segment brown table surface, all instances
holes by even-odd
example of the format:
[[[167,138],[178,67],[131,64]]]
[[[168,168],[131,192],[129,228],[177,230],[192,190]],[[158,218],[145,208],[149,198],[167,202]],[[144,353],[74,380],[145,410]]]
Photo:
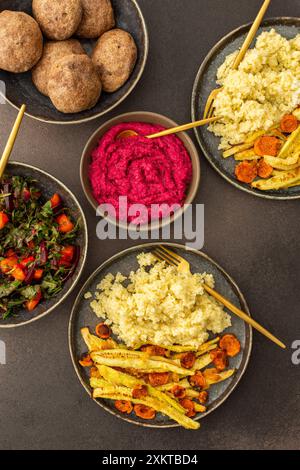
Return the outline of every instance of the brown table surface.
[[[202,429],[196,433],[177,428],[166,430],[144,429],[124,422],[107,413],[92,402],[77,379],[69,355],[67,336],[69,315],[76,293],[86,278],[105,259],[135,242],[129,241],[98,241],[95,230],[97,220],[81,189],[79,177],[79,163],[82,149],[89,136],[106,119],[126,111],[145,110],[159,112],[183,123],[189,121],[192,85],[199,66],[208,51],[223,35],[254,18],[261,1],[254,0],[139,0],[149,29],[151,47],[146,71],[136,90],[119,108],[100,120],[77,126],[47,125],[25,118],[14,152],[13,159],[33,164],[58,177],[75,192],[83,206],[88,221],[90,242],[87,264],[78,287],[65,303],[49,316],[27,327],[10,331],[0,331],[0,340],[5,341],[7,349],[7,365],[0,367],[0,449],[198,449],[299,448],[300,426],[300,395],[299,390],[300,368],[291,363],[291,343],[300,337],[299,305],[300,301],[299,276],[300,227],[299,201],[281,202],[259,199],[239,191],[227,183],[211,168],[201,155],[202,181],[196,201],[205,204],[205,251],[222,265],[238,283],[248,302],[253,316],[287,343],[288,349],[284,352],[255,332],[253,353],[246,373],[238,387],[223,406],[202,421]],[[300,16],[300,4],[294,0],[273,0],[267,16]],[[7,104],[0,106],[0,139],[3,147],[17,112]]]

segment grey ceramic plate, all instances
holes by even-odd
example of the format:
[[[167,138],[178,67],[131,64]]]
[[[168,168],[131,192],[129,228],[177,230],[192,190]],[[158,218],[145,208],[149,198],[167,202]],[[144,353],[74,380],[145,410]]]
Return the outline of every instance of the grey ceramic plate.
[[[218,42],[211,50],[199,69],[194,85],[192,97],[192,119],[197,120],[202,119],[205,106],[208,97],[212,89],[216,88],[216,76],[218,68],[224,61],[226,56],[238,49],[242,44],[250,28],[251,24],[247,24],[230,33]],[[220,139],[208,131],[207,127],[200,127],[195,130],[196,137],[205,156],[212,166],[220,175],[237,188],[259,197],[270,199],[295,199],[300,198],[300,186],[284,190],[266,192],[253,189],[248,185],[241,183],[236,180],[234,173],[236,163],[233,158],[224,159],[218,149]],[[274,27],[278,33],[289,39],[295,37],[300,31],[300,18],[275,18],[264,21],[257,34],[258,35],[263,31],[268,31]]]
[[[107,113],[121,103],[133,90],[139,81],[144,70],[147,60],[149,43],[148,38],[147,28],[141,11],[136,0],[111,0],[115,14],[117,27],[124,29],[132,34],[136,42],[138,49],[138,59],[132,74],[126,83],[113,94],[103,93],[99,101],[95,107],[89,110],[74,114],[63,114],[56,110],[49,99],[40,93],[33,84],[31,78],[31,71],[24,74],[14,74],[3,71],[0,71],[0,80],[6,83],[6,98],[8,102],[16,108],[20,108],[21,105],[25,103],[27,107],[26,114],[31,117],[48,123],[65,124],[75,124],[91,120],[101,116]],[[1,0],[0,11],[7,9],[10,10],[23,11],[32,15],[31,0]],[[82,40],[81,42],[88,53],[90,53],[95,42],[90,40]]]
[[[125,275],[138,268],[136,257],[139,253],[149,251],[159,243],[151,243],[130,248],[114,256],[102,264],[89,278],[81,290],[75,302],[71,315],[69,325],[69,346],[74,367],[80,381],[90,396],[91,390],[89,386],[89,378],[86,370],[77,363],[81,356],[86,350],[86,346],[81,337],[80,331],[82,327],[88,326],[92,332],[101,319],[97,318],[89,306],[90,300],[85,300],[83,295],[87,292],[94,292],[98,283],[110,272],[114,274],[121,272]],[[232,316],[232,326],[227,330],[235,334],[241,342],[242,348],[241,353],[230,361],[230,366],[236,369],[236,373],[228,380],[216,385],[210,389],[210,397],[207,412],[196,416],[197,420],[206,416],[223,403],[237,385],[246,369],[252,348],[252,328],[236,316]],[[187,259],[191,265],[192,272],[207,272],[214,275],[216,283],[216,289],[223,295],[240,308],[249,313],[246,302],[237,285],[224,270],[205,254],[196,250],[186,249],[183,245],[168,243],[166,245]],[[129,422],[139,425],[153,427],[174,427],[179,426],[162,414],[158,414],[153,422],[146,422],[132,414],[128,416],[118,412],[115,408],[112,401],[103,399],[93,400],[107,411]]]
[[[64,201],[65,206],[69,208],[75,220],[78,220],[80,224],[80,230],[75,243],[80,247],[80,258],[73,276],[66,282],[63,289],[58,295],[51,299],[43,302],[33,311],[29,312],[25,309],[20,311],[18,315],[10,317],[5,320],[0,320],[0,328],[9,328],[22,326],[37,320],[53,311],[58,305],[62,303],[73,290],[79,279],[85,263],[88,244],[88,235],[86,222],[84,214],[79,203],[74,195],[65,185],[55,178],[47,173],[37,168],[23,163],[11,162],[6,169],[6,174],[33,178],[37,180],[38,184],[42,191],[43,197],[47,200],[55,193],[59,193]]]

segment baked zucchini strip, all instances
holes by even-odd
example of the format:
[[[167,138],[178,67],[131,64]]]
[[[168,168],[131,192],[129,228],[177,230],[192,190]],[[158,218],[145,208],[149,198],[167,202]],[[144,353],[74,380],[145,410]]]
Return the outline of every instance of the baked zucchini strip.
[[[211,385],[221,382],[228,379],[229,378],[235,373],[235,369],[231,369],[229,370],[223,371],[216,374],[215,377],[211,377],[205,376],[206,382],[208,387],[207,388]]]
[[[279,158],[283,158],[287,155],[289,151],[292,147],[297,141],[300,137],[300,125],[295,131],[291,133],[284,145],[282,147],[278,155]]]
[[[205,412],[207,408],[204,406],[198,403],[194,402],[194,407],[196,412],[204,413]]]
[[[300,178],[300,168],[296,168],[295,170],[286,171],[282,172],[282,175],[277,175],[266,180],[262,180],[254,181],[251,186],[258,189],[263,190],[274,190],[282,188],[287,186],[299,180]]]
[[[253,147],[253,142],[248,142],[250,143],[246,143],[232,147],[224,152],[223,153],[223,157],[226,158],[227,158],[243,151],[245,151]]]
[[[197,351],[196,355],[198,356],[203,354],[212,349],[213,349],[212,346],[216,347],[216,346],[220,339],[220,337],[217,337],[207,342],[200,346],[200,347]]]
[[[130,368],[146,370],[150,372],[154,370],[161,370],[165,372],[174,372],[180,375],[193,375],[193,372],[182,368],[176,365],[161,361],[157,361],[150,359],[145,359],[140,356],[139,358],[135,358],[132,356],[127,358],[118,353],[117,357],[114,357],[113,354],[109,355],[103,355],[103,351],[99,352],[92,352],[91,355],[92,360],[97,364],[107,365],[105,366],[113,367]],[[112,349],[111,352],[115,352]],[[106,354],[109,351],[105,351]]]
[[[88,348],[89,352],[115,348],[117,346],[115,342],[110,338],[106,340],[104,340],[90,333],[88,328],[82,328],[81,330],[81,334],[84,341]]]
[[[184,415],[168,404],[164,403],[157,399],[153,397],[149,396],[142,399],[134,399],[128,396],[127,387],[112,387],[106,387],[98,388],[94,389],[93,394],[93,398],[103,398],[115,400],[129,400],[135,404],[142,404],[151,408],[166,415],[187,429],[193,429],[195,430],[200,428],[200,424]],[[115,393],[113,390],[115,389]]]
[[[192,369],[194,371],[200,370],[212,363],[212,360],[209,352],[197,358]]]
[[[111,368],[104,366],[98,366],[98,369],[102,377],[108,382],[110,382],[116,385],[128,387],[131,389],[135,388],[138,385],[145,385],[147,388],[148,394],[164,402],[166,402],[182,413],[185,413],[185,409],[174,399],[163,393],[145,382],[144,380],[136,378],[125,373],[117,371]]]

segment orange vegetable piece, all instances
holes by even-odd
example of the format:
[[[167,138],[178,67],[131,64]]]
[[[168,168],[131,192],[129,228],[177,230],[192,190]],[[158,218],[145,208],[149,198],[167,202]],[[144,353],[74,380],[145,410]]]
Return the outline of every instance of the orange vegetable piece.
[[[92,366],[91,365],[90,372],[90,377],[93,378],[95,377],[96,378],[100,377],[100,374],[98,369],[96,368],[98,367]]]
[[[200,404],[204,404],[208,401],[209,395],[207,391],[201,391],[199,394],[198,399],[200,403]]]
[[[110,336],[110,328],[104,323],[99,323],[96,327],[95,329],[96,335],[102,339],[108,339]]]
[[[216,348],[210,352],[210,356],[213,362],[213,363],[218,370],[218,371],[222,371],[225,370],[228,365],[228,360],[226,351],[222,349],[218,348]]]
[[[133,407],[131,402],[130,401],[120,400],[116,400],[115,402],[115,406],[120,412],[124,413],[129,414],[133,411]]]
[[[147,386],[140,384],[141,385],[136,385],[134,389],[132,391],[132,397],[135,399],[137,399],[145,397],[148,395]]]
[[[190,383],[193,387],[202,388],[206,387],[206,381],[204,376],[201,371],[197,371],[196,374],[190,377],[189,380]]]
[[[258,164],[258,176],[262,178],[268,178],[271,176],[273,169],[273,167],[267,163],[264,159],[261,159]]]
[[[89,353],[84,353],[81,357],[80,361],[79,359],[79,364],[84,367],[89,367],[93,366],[93,362]]]
[[[169,374],[168,372],[165,372],[161,373],[149,373],[148,376],[149,383],[153,386],[159,386],[167,384],[169,381]]]
[[[254,181],[254,180],[257,176],[257,164],[254,160],[253,162],[244,161],[237,165],[235,169],[235,173],[236,177],[239,181],[244,183],[248,183],[248,184]]]
[[[71,232],[74,228],[74,224],[71,221],[69,217],[65,214],[60,214],[56,219],[57,224],[58,222],[59,227],[59,231],[62,233],[67,233]]]
[[[0,230],[4,228],[9,221],[9,217],[4,212],[0,212]]]
[[[60,205],[61,201],[61,199],[59,195],[60,194],[55,193],[50,200],[52,209]]]
[[[42,294],[40,290],[33,299],[27,301],[25,305],[28,311],[32,311],[36,308],[40,301],[42,297]]]
[[[156,415],[156,411],[152,408],[144,405],[142,404],[137,404],[135,405],[134,406],[134,411],[136,415],[137,416],[143,419],[150,420],[154,419]]]
[[[280,125],[281,130],[285,133],[291,133],[295,131],[298,127],[298,123],[299,125],[297,118],[292,114],[288,114],[282,117]]]
[[[43,269],[36,269],[34,272],[34,276],[32,277],[36,280],[38,280],[42,279],[44,271]]]
[[[233,357],[240,353],[241,347],[240,341],[233,335],[231,334],[225,334],[220,340],[219,344],[220,348],[221,348],[226,351],[226,352],[229,357]]]
[[[176,398],[181,399],[185,398],[186,394],[186,389],[183,387],[179,385],[175,385],[171,390],[171,392],[174,396]]]
[[[26,277],[25,273],[21,267],[20,266],[16,266],[11,273],[12,276],[17,280],[22,282],[24,281]]]
[[[6,274],[10,272],[18,263],[17,258],[15,257],[8,257],[10,258],[6,258],[0,261],[0,268],[2,272],[2,273]]]
[[[141,351],[145,352],[151,356],[166,356],[166,349],[163,348],[159,346],[153,345],[146,345],[141,347]]]
[[[277,156],[282,145],[281,141],[276,137],[270,136],[261,136],[255,141],[254,146],[254,150],[257,156],[264,156],[266,155],[271,156]]]
[[[220,378],[219,371],[215,368],[207,368],[209,369],[205,369],[204,374],[205,379],[212,380],[216,380]]]
[[[195,406],[193,401],[188,398],[184,398],[180,400],[181,407],[182,406],[187,410],[186,415],[187,416],[191,418],[192,417],[196,415]]]
[[[188,353],[183,353],[180,358],[181,366],[184,368],[191,369],[193,366],[196,360],[196,355],[192,352],[186,352]]]

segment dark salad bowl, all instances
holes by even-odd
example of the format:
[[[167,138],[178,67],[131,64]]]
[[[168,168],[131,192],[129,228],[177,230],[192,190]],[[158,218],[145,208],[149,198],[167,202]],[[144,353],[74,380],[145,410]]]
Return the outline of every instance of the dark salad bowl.
[[[78,281],[82,272],[86,258],[88,243],[88,235],[87,226],[84,214],[79,203],[73,193],[61,182],[44,171],[27,164],[16,162],[11,162],[6,169],[5,174],[9,176],[19,176],[32,179],[37,181],[37,185],[40,189],[42,193],[41,199],[46,202],[56,193],[60,194],[64,206],[68,209],[74,221],[78,222],[79,227],[75,242],[76,247],[75,260],[73,267],[65,280],[62,290],[50,299],[42,300],[34,310],[30,311],[22,307],[18,310],[16,314],[3,319],[2,314],[0,317],[0,328],[9,328],[21,326],[32,322],[48,314],[64,301],[74,288]]]

